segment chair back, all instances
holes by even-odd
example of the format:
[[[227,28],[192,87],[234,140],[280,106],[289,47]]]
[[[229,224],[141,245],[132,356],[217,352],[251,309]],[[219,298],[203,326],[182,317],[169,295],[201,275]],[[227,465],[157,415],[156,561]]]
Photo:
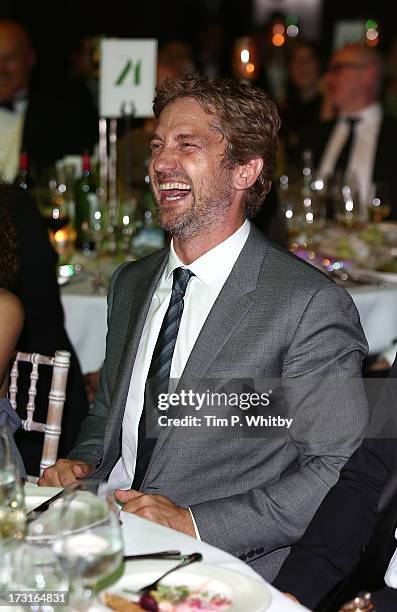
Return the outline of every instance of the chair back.
[[[10,375],[9,398],[13,408],[17,410],[18,374],[18,362],[26,362],[32,364],[30,375],[30,385],[28,391],[28,400],[26,408],[26,419],[22,419],[22,428],[27,431],[35,431],[44,433],[44,438],[42,454],[40,465],[40,475],[44,469],[52,465],[56,462],[60,436],[63,412],[66,395],[66,388],[71,356],[68,351],[56,351],[53,357],[45,356],[38,353],[30,353],[18,352],[13,362]],[[50,391],[48,397],[48,407],[46,423],[34,421],[35,405],[40,365],[53,367]]]

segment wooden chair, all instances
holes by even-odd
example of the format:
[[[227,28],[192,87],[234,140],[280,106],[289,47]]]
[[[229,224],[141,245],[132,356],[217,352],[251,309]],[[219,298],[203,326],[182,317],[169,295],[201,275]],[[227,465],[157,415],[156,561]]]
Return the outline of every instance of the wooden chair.
[[[10,374],[9,397],[12,406],[16,411],[17,405],[16,399],[18,388],[18,362],[32,363],[32,368],[30,374],[30,386],[28,392],[28,402],[26,408],[27,418],[21,421],[23,428],[27,431],[44,432],[44,440],[40,468],[40,476],[46,467],[53,465],[56,461],[61,431],[61,427],[64,404],[66,396],[66,388],[71,354],[66,351],[56,351],[53,358],[36,353],[28,353],[18,352],[14,360]],[[39,376],[39,365],[48,366],[53,368],[50,392],[48,396],[48,408],[46,424],[34,421],[35,403],[37,392],[37,383]]]

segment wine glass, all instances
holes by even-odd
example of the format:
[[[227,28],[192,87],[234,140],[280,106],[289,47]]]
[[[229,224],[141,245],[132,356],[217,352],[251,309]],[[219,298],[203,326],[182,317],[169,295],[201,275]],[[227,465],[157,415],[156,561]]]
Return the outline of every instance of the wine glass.
[[[123,543],[118,515],[119,511],[115,503],[112,492],[105,488],[94,494],[93,489],[97,486],[90,481],[81,481],[77,485],[73,485],[67,492],[62,502],[63,507],[59,517],[59,536],[55,539],[53,549],[65,571],[69,574],[73,600],[78,608],[84,610],[92,604],[95,594],[100,588],[99,582],[112,575],[121,566],[123,559]]]
[[[7,585],[9,579],[10,561],[16,544],[24,537],[26,524],[26,511],[25,507],[23,487],[17,466],[13,459],[12,452],[12,434],[5,424],[0,427],[0,556],[1,560],[0,565],[0,590],[3,585]]]
[[[388,217],[391,211],[391,196],[389,184],[384,182],[376,182],[371,185],[369,197],[368,208],[369,221],[373,223],[379,223]]]

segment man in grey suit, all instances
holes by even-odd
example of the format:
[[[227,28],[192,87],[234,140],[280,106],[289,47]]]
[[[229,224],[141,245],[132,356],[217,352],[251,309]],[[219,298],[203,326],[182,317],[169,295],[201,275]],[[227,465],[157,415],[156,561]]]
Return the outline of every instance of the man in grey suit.
[[[44,472],[39,484],[65,486],[85,476],[108,480],[115,488],[123,509],[204,540],[243,559],[270,581],[276,574],[292,543],[298,540],[328,490],[337,480],[340,468],[360,443],[367,420],[367,405],[361,379],[361,363],[367,348],[356,309],[348,294],[319,271],[273,245],[248,221],[258,210],[274,176],[279,120],[275,106],[261,90],[240,83],[194,76],[166,82],[158,89],[153,108],[158,124],[151,141],[150,175],[160,223],[174,238],[169,248],[117,269],[109,288],[107,352],[100,387],[93,409],[83,425],[75,450]],[[187,409],[181,401],[155,419],[150,434],[144,426],[156,412],[144,392],[147,379],[155,379],[156,395],[179,379],[175,393],[200,387],[216,391],[226,381],[257,381],[262,392],[271,378],[282,391],[293,422],[281,428],[260,426],[247,433],[248,427],[212,427],[180,426]],[[255,394],[250,393],[250,410],[256,408],[260,417],[268,415],[269,406],[260,412]],[[200,415],[196,406],[190,414]]]

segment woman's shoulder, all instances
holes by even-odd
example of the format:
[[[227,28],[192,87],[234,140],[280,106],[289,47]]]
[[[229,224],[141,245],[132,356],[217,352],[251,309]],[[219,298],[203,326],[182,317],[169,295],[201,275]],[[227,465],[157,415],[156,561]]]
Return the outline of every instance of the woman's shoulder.
[[[24,318],[24,312],[22,304],[19,298],[8,290],[0,287],[0,322],[14,321],[14,323],[23,322]]]

